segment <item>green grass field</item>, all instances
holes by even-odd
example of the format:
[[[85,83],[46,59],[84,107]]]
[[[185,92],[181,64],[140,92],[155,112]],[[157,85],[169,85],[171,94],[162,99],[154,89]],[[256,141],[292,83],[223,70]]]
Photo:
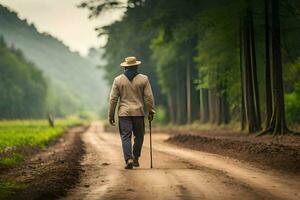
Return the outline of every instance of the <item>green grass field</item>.
[[[72,117],[72,118],[56,120],[54,128],[50,127],[46,120],[22,120],[0,121],[0,156],[7,148],[11,148],[32,147],[38,147],[43,148],[47,146],[48,142],[60,136],[65,132],[66,128],[73,125],[82,124],[86,124],[87,121],[78,119],[77,117]],[[0,180],[0,199],[6,199],[16,193],[25,189],[28,185],[9,180]],[[0,157],[0,167],[11,167],[22,164],[24,160],[24,155],[16,152],[12,152],[9,156],[4,156]]]
[[[37,147],[44,148],[48,142],[62,135],[67,127],[75,124],[84,123],[83,121],[77,118],[68,118],[70,119],[58,120],[55,122],[56,126],[53,128],[49,126],[47,120],[24,120],[0,121],[0,154],[7,149],[13,148],[28,147],[28,146],[33,147]],[[23,159],[21,154],[13,154],[9,157],[5,157],[0,160],[0,166],[12,166],[21,162]]]

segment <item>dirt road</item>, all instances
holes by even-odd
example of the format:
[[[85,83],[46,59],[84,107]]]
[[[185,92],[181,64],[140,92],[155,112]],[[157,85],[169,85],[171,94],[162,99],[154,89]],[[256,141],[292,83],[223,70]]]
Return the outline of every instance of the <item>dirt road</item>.
[[[275,172],[258,169],[233,159],[227,158],[212,154],[186,149],[163,142],[168,136],[163,134],[156,134],[153,136],[154,152],[154,168],[149,170],[149,135],[145,135],[145,141],[141,161],[141,167],[133,170],[125,170],[119,135],[112,133],[105,133],[100,123],[94,122],[86,133],[83,134],[83,140],[86,146],[86,155],[82,162],[84,171],[81,176],[81,180],[77,187],[71,190],[65,199],[72,200],[78,199],[97,200],[106,200],[129,199],[146,200],[207,199],[273,199],[300,199],[300,177],[294,175],[293,177]]]

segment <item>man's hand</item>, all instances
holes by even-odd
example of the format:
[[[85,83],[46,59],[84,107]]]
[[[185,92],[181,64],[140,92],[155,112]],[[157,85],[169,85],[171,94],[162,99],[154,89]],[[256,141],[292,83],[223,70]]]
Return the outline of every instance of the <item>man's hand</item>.
[[[149,121],[151,122],[153,119],[154,118],[154,114],[153,113],[149,113],[148,118]]]
[[[114,118],[110,118],[109,121],[109,123],[113,126],[115,126],[115,119]]]

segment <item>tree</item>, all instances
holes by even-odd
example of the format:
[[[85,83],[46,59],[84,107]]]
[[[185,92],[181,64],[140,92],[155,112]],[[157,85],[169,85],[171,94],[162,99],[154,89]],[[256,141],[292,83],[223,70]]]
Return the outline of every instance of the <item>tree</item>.
[[[242,31],[243,29],[243,37],[244,43],[243,41],[244,51],[243,49],[244,55],[245,66],[244,73],[244,78],[243,82],[245,90],[244,89],[245,95],[245,110],[248,128],[248,132],[252,133],[261,130],[260,108],[258,87],[257,76],[256,61],[254,28],[253,19],[253,12],[251,3],[246,4],[246,9],[244,17],[244,21]]]
[[[270,6],[270,0],[265,0],[265,84],[266,98],[265,103],[266,101],[266,113],[265,128],[269,127],[272,115],[273,103],[272,99],[271,72],[271,64],[270,39],[270,25],[269,18],[270,12],[269,14]]]
[[[264,131],[259,134],[260,135],[271,132],[274,135],[292,133],[287,127],[286,123],[285,114],[284,94],[283,85],[282,61],[281,46],[280,20],[279,13],[279,0],[273,0],[270,2],[271,14],[271,30],[272,52],[272,63],[271,68],[272,96],[274,105],[272,111],[272,116],[268,123],[269,125]]]

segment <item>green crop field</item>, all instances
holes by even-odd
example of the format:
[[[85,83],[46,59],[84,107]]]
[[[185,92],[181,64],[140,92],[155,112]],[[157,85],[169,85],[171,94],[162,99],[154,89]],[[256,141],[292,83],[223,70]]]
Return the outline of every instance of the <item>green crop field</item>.
[[[0,154],[4,152],[5,150],[10,149],[17,149],[21,147],[38,147],[42,148],[46,146],[48,142],[62,135],[67,127],[76,124],[82,123],[84,122],[76,118],[68,118],[70,119],[58,120],[56,122],[56,126],[53,128],[49,126],[47,120],[20,120],[4,121],[0,121]],[[0,165],[10,166],[22,161],[22,155],[17,154],[13,154],[9,157],[1,158],[0,161]]]
[[[85,120],[81,120],[76,117],[72,117],[67,119],[60,119],[55,121],[55,127],[53,128],[49,126],[47,120],[18,120],[0,121],[0,167],[11,167],[22,164],[25,158],[22,154],[14,150],[23,147],[38,147],[43,148],[47,146],[48,142],[62,135],[65,131],[67,127],[78,124],[84,124],[87,122]],[[26,188],[28,185],[21,183],[16,182],[9,180],[0,180],[0,199],[6,199],[10,196]],[[8,155],[3,152],[7,150],[13,150]]]

